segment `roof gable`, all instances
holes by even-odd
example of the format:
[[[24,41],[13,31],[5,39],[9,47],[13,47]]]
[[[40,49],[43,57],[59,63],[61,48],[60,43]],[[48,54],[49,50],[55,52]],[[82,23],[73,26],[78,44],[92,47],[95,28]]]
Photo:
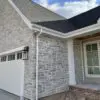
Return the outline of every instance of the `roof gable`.
[[[75,30],[78,29],[86,27],[90,25],[96,24],[98,20],[100,17],[100,6],[97,7],[81,14],[69,19],[63,20],[52,21],[46,22],[39,22],[35,24],[37,24],[48,28],[53,29],[57,31],[64,32],[62,33],[67,33]]]
[[[64,20],[65,18],[47,9],[37,4],[30,0],[12,0],[13,2],[17,7],[23,14],[26,18],[30,20],[30,22],[38,22],[49,21],[60,20]]]
[[[23,15],[24,15],[27,20],[28,18],[28,23],[29,21],[28,25],[32,23],[34,23],[41,26],[57,31],[64,33],[66,33],[82,28],[86,27],[90,25],[96,24],[100,16],[100,6],[97,7],[81,14],[69,19],[67,19],[47,9],[35,3],[30,0],[11,0],[20,11],[22,14]]]

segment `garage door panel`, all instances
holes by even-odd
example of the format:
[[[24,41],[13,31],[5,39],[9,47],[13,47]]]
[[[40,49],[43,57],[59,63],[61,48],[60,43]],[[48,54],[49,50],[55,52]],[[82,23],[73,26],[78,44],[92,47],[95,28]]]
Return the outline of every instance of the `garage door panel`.
[[[23,91],[24,79],[24,61],[22,60],[13,60],[15,61],[0,62],[0,89],[6,90],[7,91],[16,95],[21,96],[23,95]]]

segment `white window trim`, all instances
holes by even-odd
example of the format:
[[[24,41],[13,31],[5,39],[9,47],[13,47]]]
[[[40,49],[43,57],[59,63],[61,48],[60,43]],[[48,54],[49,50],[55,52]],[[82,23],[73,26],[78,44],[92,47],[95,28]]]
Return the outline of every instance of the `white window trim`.
[[[17,48],[7,51],[0,53],[0,61],[1,63],[1,58],[2,56],[6,56],[7,57],[6,61],[8,61],[8,56],[12,54],[15,54],[15,60],[28,60],[28,53],[26,58],[23,58],[23,54],[22,54],[22,58],[21,59],[17,59],[17,53],[23,52],[21,53],[23,53],[24,49],[25,49],[29,46],[23,46],[18,48]],[[29,52],[27,51],[26,51],[27,53]],[[11,59],[10,61],[12,61]]]
[[[4,62],[7,62],[7,61],[13,61],[13,60],[8,60],[8,56],[13,54],[15,55],[15,59],[14,60],[27,60],[28,59],[28,54],[27,54],[27,58],[26,59],[23,59],[23,51],[25,49],[26,46],[24,46],[4,52],[0,53],[0,62],[4,63],[1,60],[1,58],[2,56],[6,56],[6,61],[4,61]],[[22,53],[22,58],[21,59],[17,59],[17,55],[18,53]],[[28,52],[27,52],[28,53]]]
[[[14,52],[9,54],[0,56],[0,62],[4,62],[13,61],[13,60],[8,60],[8,56],[15,54],[13,55],[15,55],[15,59],[14,60],[23,60],[23,56],[21,59],[17,59],[17,55],[18,53],[22,53],[23,52],[21,51],[17,51],[19,52]],[[4,56],[6,56],[6,61],[1,61],[1,58]],[[22,55],[23,55],[24,54],[22,54]]]
[[[100,50],[100,45],[99,47],[100,43],[100,40],[95,40],[97,41],[92,41],[86,42],[83,44],[84,52],[84,59],[85,69],[85,73],[86,77],[94,78],[98,78],[99,77],[100,79],[100,75],[95,75],[97,74],[93,75],[88,74],[87,59],[86,54],[86,45],[88,44],[97,43],[98,47],[98,50]],[[99,51],[98,53],[98,57],[100,57],[100,53]],[[100,63],[100,58],[99,59],[99,65]]]

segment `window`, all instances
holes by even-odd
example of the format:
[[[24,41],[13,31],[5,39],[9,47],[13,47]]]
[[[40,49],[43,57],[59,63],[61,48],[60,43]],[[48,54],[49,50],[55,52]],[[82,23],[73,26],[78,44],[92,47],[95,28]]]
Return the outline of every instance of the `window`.
[[[15,54],[10,54],[12,55],[8,55],[8,61],[15,60]]]
[[[20,52],[21,53],[17,53],[17,59],[22,59],[22,53]]]
[[[7,61],[6,60],[6,56],[2,56],[1,58],[1,62]]]
[[[89,75],[100,75],[100,62],[99,64],[100,58],[99,57],[99,53],[98,46],[99,48],[99,43],[98,42],[96,43],[86,44],[85,47],[85,59],[87,71],[88,76]]]
[[[10,50],[10,52],[3,52],[1,56],[0,57],[0,61],[2,62],[7,61],[18,60],[22,59],[23,60],[28,60],[28,55],[29,47],[27,47],[29,46],[25,47],[21,50],[17,51],[14,52],[12,49],[12,54]]]

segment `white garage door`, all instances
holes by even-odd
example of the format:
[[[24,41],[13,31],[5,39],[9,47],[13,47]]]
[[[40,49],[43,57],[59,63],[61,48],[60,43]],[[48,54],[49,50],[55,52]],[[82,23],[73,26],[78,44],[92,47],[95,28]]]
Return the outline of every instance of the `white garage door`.
[[[23,96],[23,92],[24,78],[24,61],[22,60],[16,60],[12,61],[0,62],[0,89],[2,89],[14,94],[19,96]]]

